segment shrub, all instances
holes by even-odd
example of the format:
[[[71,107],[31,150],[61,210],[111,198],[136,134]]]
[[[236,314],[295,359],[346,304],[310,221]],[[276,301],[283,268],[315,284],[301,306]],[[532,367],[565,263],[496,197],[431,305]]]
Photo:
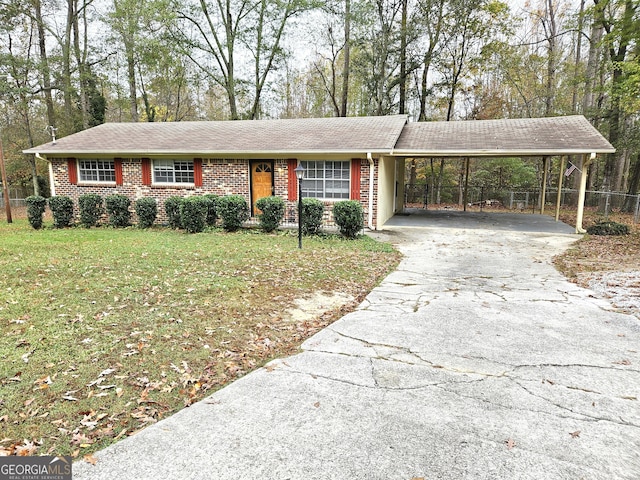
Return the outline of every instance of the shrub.
[[[151,197],[143,197],[135,201],[135,209],[138,220],[138,228],[150,228],[154,223],[157,217],[157,202],[155,198]]]
[[[48,203],[53,215],[54,223],[54,228],[63,228],[71,226],[73,219],[73,202],[71,198],[67,196],[54,196],[49,198]]]
[[[306,235],[315,235],[319,233],[322,222],[324,209],[324,205],[320,200],[313,198],[302,198],[302,232]]]
[[[180,204],[180,212],[181,224],[186,231],[190,233],[195,233],[202,232],[206,224],[207,210],[207,201],[202,198],[202,196],[194,196],[192,197],[184,198]]]
[[[84,227],[89,228],[97,225],[100,218],[104,212],[102,196],[95,194],[84,194],[79,197],[80,222]]]
[[[32,195],[33,196],[28,196],[25,200],[27,207],[28,220],[30,224],[34,229],[38,229],[42,228],[43,224],[43,216],[45,209],[46,205],[46,201],[45,197]]]
[[[180,210],[180,205],[184,198],[177,196],[173,196],[166,199],[164,203],[165,212],[167,216],[168,221],[168,225],[172,228],[177,229],[182,228]]]
[[[271,232],[277,229],[284,217],[285,209],[285,202],[281,197],[273,196],[268,197],[264,197],[257,200],[256,205],[257,208],[262,211],[258,216],[260,227],[264,232]]]
[[[333,216],[341,234],[348,238],[355,238],[364,226],[362,205],[358,201],[352,200],[348,200],[335,203],[333,209]]]
[[[206,194],[202,196],[202,197],[205,202],[207,206],[206,225],[209,226],[215,226],[217,220],[216,203],[218,196],[213,194]]]
[[[113,227],[122,228],[129,226],[130,222],[131,213],[129,209],[131,203],[130,199],[126,196],[118,194],[115,194],[105,197],[105,208],[109,218],[109,222]]]
[[[229,196],[219,197],[216,202],[216,210],[218,215],[222,220],[222,227],[227,231],[235,231],[239,229],[245,221],[249,219],[250,215],[249,207],[244,197],[239,195],[227,195]]]
[[[587,233],[593,235],[625,235],[629,234],[629,228],[627,225],[612,221],[601,221],[587,228]]]

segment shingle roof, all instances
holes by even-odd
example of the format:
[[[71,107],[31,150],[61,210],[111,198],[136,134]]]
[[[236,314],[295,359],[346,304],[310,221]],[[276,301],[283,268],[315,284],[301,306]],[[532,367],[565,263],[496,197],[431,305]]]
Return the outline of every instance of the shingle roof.
[[[592,153],[608,153],[616,151],[607,140],[582,115],[559,117],[490,120],[412,123],[406,125],[393,152],[398,155],[429,156],[529,156]]]
[[[228,155],[247,156],[252,155],[341,154],[358,154],[367,153],[406,156],[529,156],[613,152],[615,148],[582,116],[551,117],[547,118],[407,123],[405,114],[392,116],[243,121],[149,123],[107,123],[57,140],[56,144],[48,143],[23,151],[51,156],[96,155],[142,156],[147,155],[200,155],[205,156]]]
[[[194,155],[245,154],[344,153],[390,153],[394,146],[407,120],[405,115],[394,116],[298,119],[243,121],[215,121],[156,123],[108,123],[58,139],[56,144],[49,143],[28,149],[24,153],[38,153],[50,156],[80,154],[116,154],[120,155],[189,154]]]

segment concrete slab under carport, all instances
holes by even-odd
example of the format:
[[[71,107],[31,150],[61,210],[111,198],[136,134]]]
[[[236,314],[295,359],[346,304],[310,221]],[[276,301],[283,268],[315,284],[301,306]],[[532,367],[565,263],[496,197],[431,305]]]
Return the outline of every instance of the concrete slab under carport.
[[[549,216],[536,214],[516,213],[468,212],[448,210],[406,209],[400,214],[396,214],[384,224],[383,228],[388,227],[416,227],[474,229],[485,229],[503,231],[532,232],[547,233],[570,234],[575,232],[574,228]]]

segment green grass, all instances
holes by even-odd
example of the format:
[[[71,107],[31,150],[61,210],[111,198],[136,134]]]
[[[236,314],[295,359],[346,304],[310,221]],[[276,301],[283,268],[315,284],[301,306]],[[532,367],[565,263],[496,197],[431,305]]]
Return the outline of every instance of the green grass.
[[[283,231],[270,236],[250,229],[231,234],[218,231],[192,235],[166,229],[73,229],[33,231],[23,219],[11,225],[0,224],[0,326],[0,451],[15,453],[70,455],[88,454],[136,431],[197,400],[273,358],[294,352],[303,340],[344,313],[338,309],[308,322],[292,323],[287,313],[294,301],[319,291],[351,293],[358,301],[396,265],[400,256],[389,246],[365,237],[350,242],[334,236],[304,238],[302,251],[297,248],[297,235]]]

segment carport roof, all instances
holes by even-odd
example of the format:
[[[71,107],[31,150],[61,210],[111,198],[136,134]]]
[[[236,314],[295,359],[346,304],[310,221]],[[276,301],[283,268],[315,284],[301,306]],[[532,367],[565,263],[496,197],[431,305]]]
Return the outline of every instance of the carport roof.
[[[394,150],[394,155],[413,157],[434,157],[536,156],[601,153],[611,153],[615,151],[611,144],[581,115],[560,117],[438,122],[408,123],[403,130]]]

